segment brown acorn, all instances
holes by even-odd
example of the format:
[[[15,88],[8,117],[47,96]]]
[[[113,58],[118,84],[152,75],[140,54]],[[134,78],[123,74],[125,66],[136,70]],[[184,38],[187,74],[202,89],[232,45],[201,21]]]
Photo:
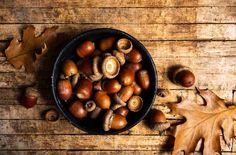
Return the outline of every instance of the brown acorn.
[[[83,106],[82,102],[81,102],[78,100],[74,102],[70,105],[69,110],[72,114],[74,116],[79,119],[81,119],[87,116],[87,112]]]
[[[79,67],[79,72],[83,74],[89,76],[87,75],[92,75],[93,73],[93,65],[91,61],[89,60],[82,60],[81,64],[80,62],[78,69]]]
[[[29,88],[26,88],[25,94],[23,98],[22,99],[22,105],[23,105],[27,108],[31,108],[36,105],[39,95],[39,94],[38,90],[32,87],[27,87]]]
[[[112,110],[108,110],[105,115],[104,117],[103,126],[104,131],[109,131],[110,129],[114,129],[116,130],[124,128],[127,124],[127,121],[125,117],[121,115],[117,114],[114,114]]]
[[[133,94],[134,89],[133,88],[132,86],[126,86],[122,88],[118,93],[119,98],[124,102],[127,102]]]
[[[111,94],[119,92],[120,88],[121,90],[121,85],[117,80],[113,79],[108,79],[110,80],[105,80],[102,85],[103,90],[107,92],[109,94]]]
[[[120,83],[125,86],[131,85],[134,81],[135,79],[135,71],[132,69],[124,69],[120,72],[119,77]]]
[[[173,78],[175,83],[179,84],[184,87],[190,87],[194,85],[195,81],[195,77],[193,73],[190,68],[186,67],[182,67],[178,69],[174,72],[174,74]]]
[[[133,71],[135,72],[139,71],[142,67],[142,64],[138,63],[129,63],[125,64],[124,68],[127,69],[135,70]]]
[[[70,76],[74,75],[78,73],[78,69],[75,63],[71,60],[66,60],[63,64],[62,70],[65,76]]]
[[[139,72],[138,70],[137,77],[137,81],[140,86],[145,90],[147,90],[149,88],[150,84],[150,80],[149,75],[147,70],[140,70]]]
[[[126,56],[127,61],[131,62],[132,63],[140,63],[138,62],[142,61],[142,56],[140,52],[136,49],[132,49]]]
[[[142,88],[134,81],[132,85],[134,90],[134,95],[140,95],[142,91]]]
[[[99,43],[99,47],[101,51],[106,51],[112,48],[113,45],[115,41],[115,38],[113,37],[109,37],[102,39]]]
[[[80,80],[78,83],[78,84],[76,92],[76,96],[80,99],[85,100],[90,98],[92,94],[92,92],[93,86],[91,81],[87,79],[82,79],[84,80]]]
[[[115,113],[120,115],[124,117],[126,117],[128,115],[129,111],[130,110],[126,107],[121,107],[117,109],[116,108]]]
[[[97,91],[94,96],[94,100],[99,107],[103,109],[109,109],[111,104],[111,100],[110,98],[105,91]]]
[[[84,58],[91,55],[94,51],[95,50],[95,46],[93,42],[89,41],[84,41],[83,43],[76,48],[76,53],[80,58]]]
[[[59,98],[65,101],[66,101],[71,98],[72,94],[72,86],[70,82],[71,81],[64,79],[66,80],[59,80],[57,85],[57,89]]]

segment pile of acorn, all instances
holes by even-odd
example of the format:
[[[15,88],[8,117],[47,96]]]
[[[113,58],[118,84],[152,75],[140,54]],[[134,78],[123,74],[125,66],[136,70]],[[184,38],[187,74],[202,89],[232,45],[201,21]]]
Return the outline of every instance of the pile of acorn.
[[[60,76],[58,78],[57,89],[59,98],[69,104],[69,110],[74,117],[81,119],[88,117],[91,119],[97,119],[99,115],[103,114],[103,128],[105,132],[111,129],[123,129],[127,124],[127,115],[130,113],[137,112],[141,110],[143,106],[143,100],[140,94],[148,90],[150,83],[149,74],[142,64],[142,55],[139,50],[135,49],[131,41],[125,38],[117,39],[113,37],[107,37],[96,42],[96,48],[94,43],[88,40],[80,44],[75,51],[78,58],[76,61],[69,59],[64,61],[62,67]]]

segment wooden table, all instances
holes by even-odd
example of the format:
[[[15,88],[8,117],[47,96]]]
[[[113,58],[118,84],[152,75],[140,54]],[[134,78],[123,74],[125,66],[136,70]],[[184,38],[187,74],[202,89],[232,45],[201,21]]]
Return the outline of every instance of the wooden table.
[[[172,84],[166,77],[167,68],[172,65],[177,64],[182,64],[191,67],[197,76],[196,86],[211,89],[221,97],[226,99],[228,103],[236,103],[236,0],[115,0],[92,0],[88,1],[82,0],[56,0],[52,1],[44,0],[37,1],[29,0],[0,0],[0,98],[0,154],[68,154],[153,154],[170,154],[173,144],[173,140],[168,133],[161,134],[157,131],[152,130],[146,125],[144,121],[128,131],[118,135],[103,136],[99,135],[89,135],[72,126],[62,115],[60,121],[53,123],[46,122],[41,116],[43,111],[56,106],[50,93],[50,85],[46,82],[50,77],[50,72],[47,70],[35,75],[25,73],[24,69],[16,70],[7,62],[4,54],[4,50],[7,46],[13,37],[21,37],[22,29],[29,25],[35,25],[37,32],[41,32],[45,27],[49,27],[55,25],[59,26],[58,32],[60,37],[69,40],[81,32],[94,28],[109,27],[119,29],[127,32],[137,38],[147,47],[155,62],[159,77],[158,82],[159,87],[169,88],[172,94],[180,94],[191,97],[198,100],[194,88],[186,89]],[[42,93],[38,103],[34,108],[26,110],[19,102],[19,98],[22,94],[23,88],[39,80],[42,81],[41,90]],[[163,110],[168,118],[171,122],[178,121],[182,117],[171,115],[169,109],[162,104],[168,101],[173,101],[174,97],[157,98],[153,107]],[[234,139],[231,150],[222,142],[222,150],[224,154],[236,154],[236,142]]]

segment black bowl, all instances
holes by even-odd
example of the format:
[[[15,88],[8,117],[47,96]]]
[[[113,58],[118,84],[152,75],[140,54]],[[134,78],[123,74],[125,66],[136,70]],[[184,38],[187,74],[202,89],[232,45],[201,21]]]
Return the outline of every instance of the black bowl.
[[[116,134],[127,130],[131,128],[142,120],[150,110],[153,103],[155,99],[157,87],[157,74],[156,70],[155,65],[149,53],[145,47],[136,39],[130,35],[122,31],[108,28],[102,28],[100,29],[96,29],[87,31],[79,35],[66,45],[59,54],[55,62],[52,75],[51,83],[52,91],[57,107],[72,124],[82,130],[91,134]],[[109,36],[113,36],[117,38],[126,38],[132,41],[134,47],[138,49],[141,53],[143,58],[142,65],[143,63],[143,68],[147,69],[149,73],[151,84],[149,89],[145,92],[142,95],[144,103],[143,108],[139,112],[135,113],[130,112],[126,119],[128,123],[124,129],[118,130],[112,130],[105,132],[102,128],[102,121],[95,121],[88,118],[81,120],[76,119],[69,111],[68,108],[69,104],[63,101],[58,97],[57,92],[57,83],[62,64],[64,60],[69,59],[76,60],[78,59],[75,54],[75,50],[77,46],[81,43],[86,40],[90,40],[95,42],[100,39]]]

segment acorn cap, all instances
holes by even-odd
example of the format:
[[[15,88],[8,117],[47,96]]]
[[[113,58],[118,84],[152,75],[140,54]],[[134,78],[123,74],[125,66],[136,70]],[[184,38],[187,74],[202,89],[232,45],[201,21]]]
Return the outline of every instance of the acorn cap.
[[[40,96],[38,95],[40,95],[38,90],[32,87],[28,87],[28,89],[27,87],[25,92],[26,96],[29,96],[36,97],[36,98]]]
[[[60,115],[59,114],[56,109],[52,108],[52,109],[47,110],[45,114],[45,118],[47,121],[54,122],[58,120]]]
[[[126,60],[125,58],[125,54],[116,50],[113,50],[112,52],[112,56],[113,55],[117,58],[120,63],[121,66],[125,64]]]
[[[133,96],[129,99],[128,104],[128,106],[129,110],[133,112],[137,112],[141,110],[143,106],[143,101],[141,97],[139,96]]]
[[[111,123],[113,116],[113,111],[112,110],[108,110],[105,115],[104,118],[103,127],[104,131],[109,131],[111,127]]]
[[[113,96],[113,100],[116,101],[114,102],[123,106],[126,106],[126,103],[123,101],[121,99],[117,94],[116,92]]]
[[[117,43],[117,47],[119,51],[125,53],[126,54],[130,52],[133,48],[133,44],[132,43],[129,39],[124,38],[120,38],[122,39],[119,39]]]
[[[110,79],[111,79],[117,76],[120,70],[120,64],[116,57],[109,55],[105,57],[102,64],[102,71],[104,76]]]
[[[84,106],[86,111],[90,112],[94,111],[96,107],[96,103],[92,100],[90,100],[86,102]]]

